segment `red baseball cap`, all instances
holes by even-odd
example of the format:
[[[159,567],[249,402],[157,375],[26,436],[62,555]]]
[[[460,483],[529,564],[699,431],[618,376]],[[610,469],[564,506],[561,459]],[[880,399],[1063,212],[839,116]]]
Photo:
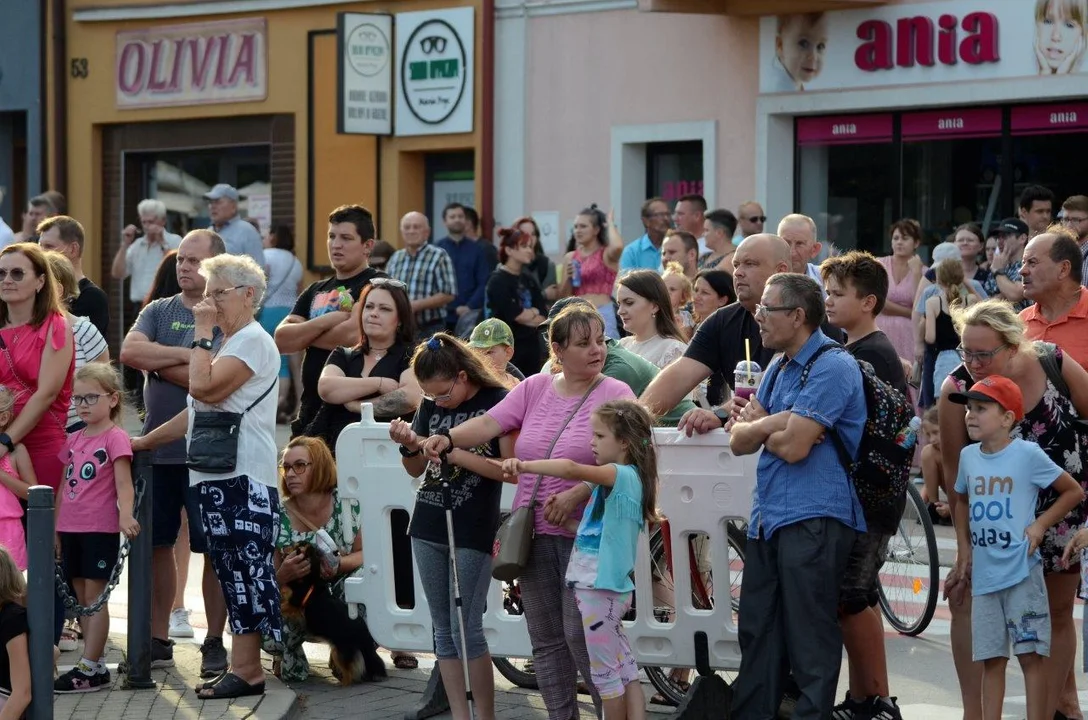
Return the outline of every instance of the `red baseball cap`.
[[[1005,410],[1013,413],[1017,423],[1024,418],[1023,400],[1020,388],[1008,378],[998,375],[992,375],[975,382],[966,393],[953,393],[949,395],[949,400],[954,403],[966,405],[970,399],[986,402],[996,402]]]

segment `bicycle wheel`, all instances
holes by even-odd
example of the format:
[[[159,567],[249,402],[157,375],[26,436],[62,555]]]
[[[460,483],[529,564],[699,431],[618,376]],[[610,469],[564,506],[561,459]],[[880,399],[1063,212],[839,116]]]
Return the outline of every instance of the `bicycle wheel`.
[[[934,614],[938,598],[940,568],[935,533],[928,511],[914,482],[908,484],[906,505],[896,534],[891,538],[879,581],[879,597],[881,609],[888,622],[900,633],[909,636],[917,636],[927,628]]]
[[[650,542],[651,567],[655,580],[655,601],[654,614],[661,622],[668,622],[676,609],[663,594],[673,599],[675,590],[665,550],[664,539],[659,528],[651,535]],[[670,704],[677,705],[682,701],[687,691],[686,686],[696,671],[658,666],[643,666],[643,670],[654,687]],[[727,529],[730,567],[742,571],[746,544],[746,526],[731,523]],[[692,581],[692,603],[695,608],[713,608],[714,586],[711,570],[707,569]],[[738,610],[741,580],[741,571],[733,575],[730,592],[735,623]],[[681,565],[689,567],[697,563],[690,539],[687,550],[682,556]],[[717,673],[731,685],[736,675],[732,670]]]
[[[492,661],[494,666],[505,679],[518,687],[526,689],[539,689],[533,669],[532,660],[528,658],[515,658],[493,657]],[[511,615],[523,615],[520,590],[517,580],[509,584],[503,582],[503,605],[507,613]]]

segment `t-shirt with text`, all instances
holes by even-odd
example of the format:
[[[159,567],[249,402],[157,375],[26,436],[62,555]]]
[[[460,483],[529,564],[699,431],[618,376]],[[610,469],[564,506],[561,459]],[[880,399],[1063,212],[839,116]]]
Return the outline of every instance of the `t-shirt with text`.
[[[335,311],[351,312],[362,291],[374,277],[387,277],[384,272],[369,267],[350,278],[340,279],[334,277],[311,284],[298,298],[290,314],[309,321]],[[332,351],[310,345],[304,352],[302,367],[302,386],[299,415],[292,424],[292,437],[301,434],[311,423],[321,404],[317,388],[319,376]]]
[[[59,509],[56,528],[58,532],[119,533],[119,516],[114,464],[120,458],[132,458],[133,453],[129,436],[122,428],[115,425],[99,435],[88,435],[86,427],[68,435],[66,446],[59,456],[66,465],[64,480],[58,491]]]
[[[1034,520],[1039,490],[1050,487],[1063,471],[1035,443],[1016,438],[1005,448],[995,453],[983,453],[980,443],[969,445],[962,449],[955,491],[967,495],[972,549],[972,595],[981,595],[1012,587],[1027,577],[1032,566],[1042,560],[1037,549],[1029,558],[1025,531]]]
[[[459,548],[464,547],[487,553],[491,552],[496,530],[499,524],[499,507],[503,483],[479,475],[456,465],[450,465],[450,504],[452,509],[455,544]],[[429,462],[418,491],[409,529],[410,537],[444,545],[448,543],[445,515],[446,500],[439,465]],[[508,394],[504,388],[481,388],[475,395],[455,408],[443,408],[428,400],[423,401],[412,423],[412,430],[421,437],[427,437],[441,430],[449,430],[485,413],[499,403]],[[498,440],[494,439],[471,449],[474,454],[488,458],[499,458]]]

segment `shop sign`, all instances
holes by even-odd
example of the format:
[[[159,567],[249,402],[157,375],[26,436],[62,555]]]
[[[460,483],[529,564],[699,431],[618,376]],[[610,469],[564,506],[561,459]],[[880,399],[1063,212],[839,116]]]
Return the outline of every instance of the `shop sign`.
[[[1063,15],[1068,3],[1019,0],[951,0],[943,2],[899,3],[878,8],[785,15],[761,20],[761,93],[789,93],[906,85],[1054,76],[1088,72],[1085,61],[1088,20]]]
[[[801,145],[862,144],[867,143],[888,142],[892,141],[893,129],[892,113],[862,115],[806,117],[797,119],[797,143]]]
[[[1019,106],[1012,108],[1011,121],[1011,129],[1014,134],[1048,134],[1081,131],[1088,127],[1088,103],[1078,102],[1052,104]]]
[[[402,13],[396,15],[397,62],[395,134],[399,136],[423,135],[472,132],[473,128],[474,104],[474,56],[475,48],[474,7],[464,7],[437,11]]]
[[[985,137],[999,136],[1002,131],[1002,112],[1000,108],[970,108],[904,113],[901,119],[901,133],[904,140],[931,140],[954,137],[958,138]]]
[[[267,36],[265,19],[259,18],[159,27],[117,33],[115,78],[117,106],[121,108],[152,107],[265,100],[267,93]]]
[[[339,80],[338,85],[338,133],[388,135],[392,133],[393,117],[393,92],[392,85],[394,60],[392,41],[393,19],[391,15],[360,13],[338,13]]]

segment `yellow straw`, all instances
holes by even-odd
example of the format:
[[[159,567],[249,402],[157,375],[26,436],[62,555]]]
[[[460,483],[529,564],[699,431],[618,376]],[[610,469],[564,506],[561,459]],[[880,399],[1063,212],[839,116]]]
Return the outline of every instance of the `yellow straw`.
[[[745,353],[747,373],[748,373],[747,378],[750,386],[752,379],[750,352],[750,342],[748,338],[745,338],[744,342],[745,346]]]

